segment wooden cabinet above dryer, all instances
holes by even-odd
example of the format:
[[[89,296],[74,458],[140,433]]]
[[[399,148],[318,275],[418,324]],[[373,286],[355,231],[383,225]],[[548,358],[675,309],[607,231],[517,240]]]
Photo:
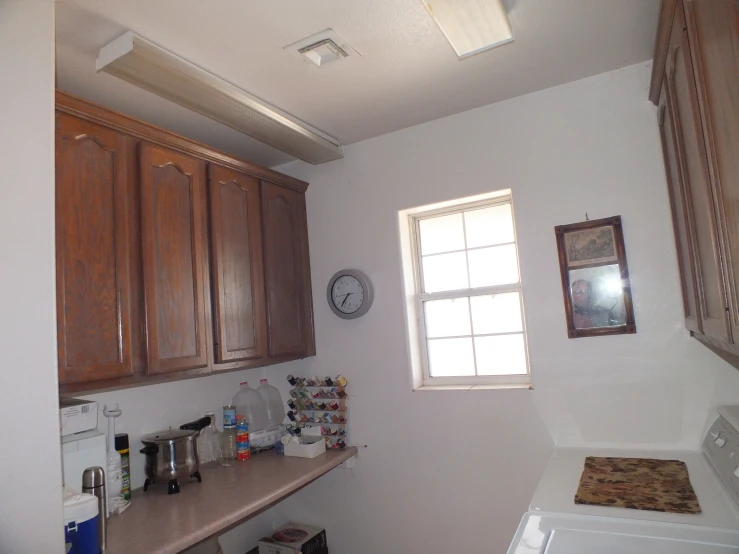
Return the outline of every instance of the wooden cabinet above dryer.
[[[739,367],[739,301],[737,295],[737,279],[739,275],[739,149],[739,2],[724,0],[663,0],[655,50],[650,98],[658,107],[667,177],[672,207],[682,286],[686,326],[696,338]]]

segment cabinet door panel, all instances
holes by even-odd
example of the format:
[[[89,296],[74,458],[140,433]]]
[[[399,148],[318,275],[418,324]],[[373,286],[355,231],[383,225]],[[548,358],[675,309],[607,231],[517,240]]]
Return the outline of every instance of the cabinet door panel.
[[[209,192],[210,204],[211,256],[216,362],[229,362],[262,358],[266,352],[266,315],[265,311],[260,204],[260,184],[258,179],[212,163],[209,168]]]
[[[148,373],[153,374],[199,368],[208,366],[205,296],[205,206],[204,165],[200,160],[162,148],[146,144],[140,144],[142,243],[146,322],[148,349]]]
[[[293,355],[309,355],[313,353],[312,310],[304,195],[298,192],[263,181],[262,186],[262,210],[265,272],[266,278],[269,356],[274,357]]]
[[[686,208],[684,186],[679,169],[673,124],[671,113],[666,107],[666,94],[663,88],[659,107],[660,127],[665,167],[676,243],[683,302],[684,315],[686,328],[694,332],[703,333],[701,323],[699,318],[697,293],[695,285],[694,258],[690,240],[691,234],[688,228],[688,213]]]
[[[106,128],[65,114],[56,114],[56,224],[58,353],[60,383],[67,384],[125,376],[132,373],[131,357],[128,256],[126,173],[126,136]]]
[[[685,188],[685,196],[692,238],[698,295],[703,332],[706,336],[731,343],[731,334],[728,323],[726,298],[717,231],[717,224],[713,194],[708,176],[706,153],[702,132],[692,65],[682,9],[678,6],[673,27],[666,73],[667,85],[667,105],[671,112],[680,171]]]

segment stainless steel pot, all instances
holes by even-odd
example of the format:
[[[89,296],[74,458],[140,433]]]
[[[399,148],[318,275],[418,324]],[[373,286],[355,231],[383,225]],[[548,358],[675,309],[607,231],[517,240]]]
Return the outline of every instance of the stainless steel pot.
[[[168,481],[168,494],[175,494],[180,492],[178,479],[185,477],[195,477],[199,483],[202,479],[199,470],[200,461],[197,446],[197,438],[202,430],[210,424],[210,417],[205,417],[194,422],[183,425],[179,429],[162,431],[146,435],[141,440],[145,447],[139,451],[146,456],[145,465],[145,471],[147,478],[144,485],[144,492],[152,484],[158,481]]]

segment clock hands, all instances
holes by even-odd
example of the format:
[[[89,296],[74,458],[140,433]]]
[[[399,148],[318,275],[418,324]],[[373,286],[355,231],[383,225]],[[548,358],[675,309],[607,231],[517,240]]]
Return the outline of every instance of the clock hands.
[[[344,297],[344,299],[341,304],[341,307],[343,307],[346,302],[348,298],[352,293],[350,292],[351,293],[347,293]]]

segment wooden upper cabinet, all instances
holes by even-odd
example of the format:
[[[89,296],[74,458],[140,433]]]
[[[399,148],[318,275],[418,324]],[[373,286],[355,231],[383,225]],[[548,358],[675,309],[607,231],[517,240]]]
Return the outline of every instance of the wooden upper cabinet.
[[[208,367],[208,338],[206,308],[207,281],[206,258],[206,210],[205,167],[201,160],[161,147],[141,142],[139,151],[141,200],[141,229],[143,260],[143,276],[148,359],[147,373],[154,374]]]
[[[685,185],[677,156],[677,148],[671,111],[667,109],[666,100],[666,92],[664,86],[659,105],[659,123],[673,223],[678,259],[678,267],[680,275],[685,323],[686,327],[692,332],[703,333],[698,311],[699,302],[695,282],[695,267],[694,254],[691,242],[692,233],[688,226],[688,212],[685,200]]]
[[[307,228],[304,194],[264,181],[262,185],[262,215],[266,292],[267,304],[269,356],[275,358],[293,355],[309,356],[315,353],[313,327]]]
[[[209,164],[209,182],[212,294],[215,352],[216,363],[235,362],[265,357],[267,340],[262,249],[262,236],[260,206],[260,184],[258,179],[222,166]]]
[[[739,1],[721,0],[696,0],[685,2],[685,18],[695,73],[698,100],[706,145],[709,176],[716,192],[719,227],[724,246],[724,255],[727,289],[732,324],[734,328],[739,327],[739,306],[737,280],[739,276]]]
[[[58,91],[56,97],[56,227],[58,359],[60,391],[67,394],[167,381],[208,373],[254,367],[315,355],[305,196],[306,182],[234,158],[203,145]]]
[[[667,55],[665,72],[666,108],[670,112],[678,173],[682,185],[687,216],[687,228],[690,234],[699,314],[703,334],[713,339],[728,343],[733,341],[729,322],[721,250],[712,184],[709,177],[706,149],[703,133],[694,72],[683,9],[679,4],[675,12]]]
[[[129,303],[130,283],[128,259],[128,216],[126,190],[127,173],[126,154],[126,136],[101,126],[63,114],[56,114],[56,241],[58,356],[59,381],[64,384],[126,376],[132,374],[131,353],[131,327]]]

